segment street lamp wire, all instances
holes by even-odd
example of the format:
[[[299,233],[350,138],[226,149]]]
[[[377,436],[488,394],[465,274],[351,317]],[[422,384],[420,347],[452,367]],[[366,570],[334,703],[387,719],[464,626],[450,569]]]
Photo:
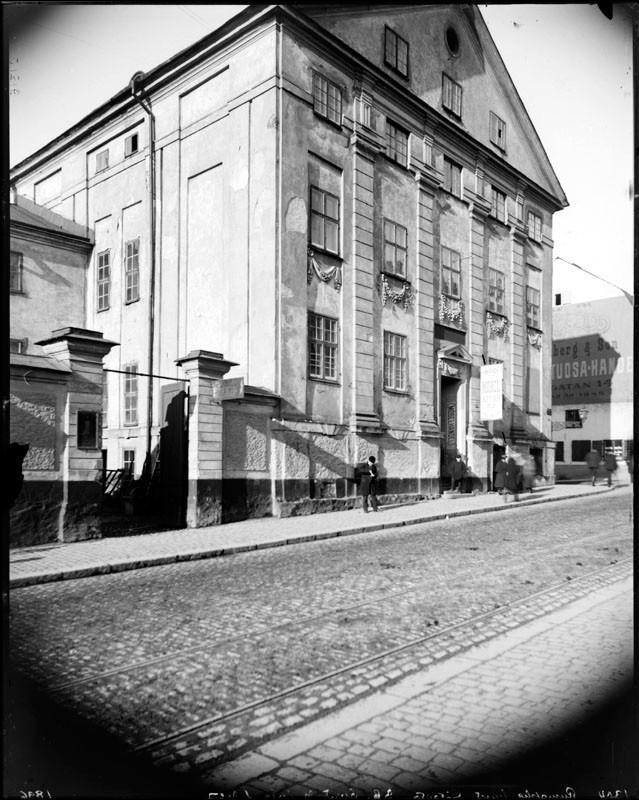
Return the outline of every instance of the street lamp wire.
[[[570,265],[575,267],[580,270],[612,286],[623,293],[623,294],[629,301],[631,305],[634,305],[634,299],[633,295],[617,285],[597,274],[586,269],[575,263],[558,256],[555,256],[555,260],[559,260]]]

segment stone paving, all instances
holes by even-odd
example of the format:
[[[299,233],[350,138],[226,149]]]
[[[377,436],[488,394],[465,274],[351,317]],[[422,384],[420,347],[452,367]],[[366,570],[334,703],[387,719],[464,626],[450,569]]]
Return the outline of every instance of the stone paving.
[[[12,549],[9,557],[10,587],[18,587],[64,579],[69,579],[183,561],[214,557],[269,547],[323,539],[473,514],[480,514],[514,507],[512,499],[505,503],[503,498],[493,493],[426,500],[412,505],[382,507],[380,514],[370,513],[366,515],[359,509],[281,519],[271,518],[254,519],[203,528],[178,530],[132,536],[121,536],[83,542],[54,544]],[[521,495],[517,505],[522,507],[565,499],[609,493],[611,489],[605,486],[558,484],[538,488],[533,495]],[[612,489],[626,493],[633,491],[631,486],[614,483]]]
[[[431,792],[427,797],[447,797],[431,793],[449,786],[460,786],[561,733],[569,723],[579,723],[596,713],[600,704],[632,676],[632,578],[628,576],[602,586],[574,602],[410,676],[309,726],[301,727],[209,772],[207,785],[216,792],[244,789],[253,797],[268,793],[295,796],[329,794],[346,796],[392,792],[394,796]],[[570,774],[567,765],[564,786],[577,786],[582,776]]]

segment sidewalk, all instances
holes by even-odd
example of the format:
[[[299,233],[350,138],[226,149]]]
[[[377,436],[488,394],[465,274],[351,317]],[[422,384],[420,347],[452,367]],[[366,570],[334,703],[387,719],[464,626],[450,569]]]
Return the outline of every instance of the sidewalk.
[[[379,513],[364,514],[361,509],[356,509],[282,519],[270,518],[253,519],[204,528],[176,530],[71,543],[54,543],[10,550],[10,587],[14,588],[59,580],[72,579],[182,561],[209,558],[257,549],[354,534],[443,519],[606,493],[615,490],[632,494],[632,485],[600,486],[559,484],[537,488],[533,495],[521,494],[518,504],[509,498],[507,503],[496,494],[445,496],[408,505],[382,507]]]

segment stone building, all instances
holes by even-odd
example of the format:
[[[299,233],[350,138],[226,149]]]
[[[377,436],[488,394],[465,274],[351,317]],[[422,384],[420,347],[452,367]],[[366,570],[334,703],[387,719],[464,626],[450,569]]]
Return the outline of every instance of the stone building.
[[[160,448],[162,473],[170,469],[181,524],[196,526],[254,515],[307,513],[355,504],[355,466],[374,453],[379,461],[382,493],[394,497],[438,494],[447,483],[448,463],[457,451],[465,456],[476,488],[490,488],[494,451],[507,443],[534,454],[547,481],[554,477],[550,408],[553,214],[568,202],[476,5],[397,6],[249,6],[212,34],[145,74],[135,73],[129,86],[62,135],[13,168],[10,176],[18,192],[94,231],[95,243],[89,266],[85,326],[121,344],[106,357],[108,381],[103,437],[109,465],[150,471],[171,414],[179,421],[184,400],[189,442],[167,435]],[[503,408],[482,419],[481,368],[498,364]]]

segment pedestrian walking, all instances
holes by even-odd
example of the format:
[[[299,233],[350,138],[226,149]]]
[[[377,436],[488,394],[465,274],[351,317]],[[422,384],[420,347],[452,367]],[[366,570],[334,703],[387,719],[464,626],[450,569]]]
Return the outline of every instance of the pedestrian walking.
[[[532,493],[537,472],[534,458],[530,454],[524,457],[522,469],[522,487],[524,492]]]
[[[504,497],[506,503],[507,499],[507,495],[512,494],[517,502],[520,489],[520,483],[521,473],[520,466],[512,455],[507,459],[505,478],[505,488],[507,493]]]
[[[610,452],[605,455],[604,465],[608,475],[607,485],[610,487],[612,484],[612,474],[616,471],[618,466],[617,463],[616,458],[613,452]]]
[[[592,449],[586,456],[585,460],[592,477],[592,485],[595,486],[597,471],[601,461],[601,457],[598,451]]]
[[[495,468],[495,481],[494,488],[497,489],[499,495],[503,494],[505,487],[505,479],[507,467],[507,459],[505,454],[502,454]]]
[[[451,467],[451,491],[455,491],[455,488],[459,492],[463,487],[467,469],[460,454],[457,455]]]
[[[363,509],[364,513],[368,513],[368,507],[369,499],[373,512],[378,512],[377,488],[378,470],[376,463],[376,457],[370,456],[367,461],[364,475],[362,481]]]

